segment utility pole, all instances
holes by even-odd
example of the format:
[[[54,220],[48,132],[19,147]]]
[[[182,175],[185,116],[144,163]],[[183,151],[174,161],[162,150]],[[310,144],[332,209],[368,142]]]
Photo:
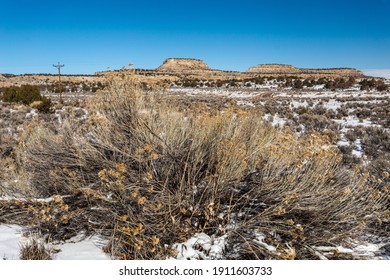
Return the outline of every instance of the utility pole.
[[[58,65],[53,64],[53,68],[54,67],[58,69],[58,73],[59,81],[58,83],[59,95],[61,105],[63,103],[62,96],[62,92],[61,75],[61,68],[65,66],[64,64],[61,65],[58,61]]]

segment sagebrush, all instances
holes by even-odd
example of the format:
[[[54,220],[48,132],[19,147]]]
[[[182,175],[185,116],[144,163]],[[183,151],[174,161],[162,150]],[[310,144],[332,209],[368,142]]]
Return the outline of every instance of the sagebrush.
[[[68,118],[57,131],[41,122],[32,123],[26,131],[17,151],[17,162],[28,178],[32,192],[43,197],[55,195],[62,210],[53,215],[67,216],[63,220],[47,218],[38,224],[42,230],[58,238],[64,238],[83,230],[108,236],[110,241],[105,250],[117,258],[130,259],[162,259],[175,254],[171,247],[173,243],[183,241],[201,231],[213,236],[227,235],[228,244],[225,254],[226,258],[243,259],[256,259],[267,258],[282,259],[297,258],[301,259],[318,258],[312,248],[316,245],[339,244],[359,235],[368,229],[375,227],[388,219],[387,199],[385,189],[367,186],[367,176],[359,168],[347,169],[341,166],[342,157],[326,136],[317,133],[299,137],[287,128],[279,131],[264,123],[260,112],[239,109],[231,104],[220,111],[197,106],[179,106],[178,99],[155,91],[145,91],[127,74],[122,77],[113,77],[106,89],[91,100],[88,109],[91,115],[85,124]],[[278,250],[272,253],[255,241],[258,233],[264,234],[268,243]],[[40,206],[50,212],[56,201],[34,206],[28,213],[37,219],[34,211],[40,213]]]

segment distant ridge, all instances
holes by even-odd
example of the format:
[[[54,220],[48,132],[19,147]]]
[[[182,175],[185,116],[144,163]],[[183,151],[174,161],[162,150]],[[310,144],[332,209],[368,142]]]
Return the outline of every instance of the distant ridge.
[[[353,68],[328,68],[310,69],[298,68],[290,65],[282,64],[258,64],[257,66],[251,67],[247,70],[247,73],[264,74],[289,75],[315,75],[334,76],[334,75],[350,77],[362,77],[364,76],[363,72]]]
[[[180,77],[185,76],[193,78],[206,79],[245,79],[259,76],[268,77],[282,77],[291,76],[305,79],[308,78],[344,78],[353,77],[358,78],[365,77],[363,72],[353,68],[320,68],[316,69],[300,68],[286,64],[260,64],[249,68],[244,72],[211,69],[203,60],[191,58],[166,58],[160,66],[154,69],[145,69],[137,68],[133,69],[135,74],[146,77],[162,77],[163,80],[167,77]],[[33,80],[34,77],[51,77],[55,78],[56,74],[26,74],[16,75],[0,73],[0,81],[10,83],[14,80],[19,80],[23,75],[25,80]],[[119,70],[113,70],[97,72],[93,75],[82,74],[62,75],[64,79],[69,79],[86,77],[87,78],[94,77],[99,78],[110,72],[120,72],[127,69],[126,68]]]

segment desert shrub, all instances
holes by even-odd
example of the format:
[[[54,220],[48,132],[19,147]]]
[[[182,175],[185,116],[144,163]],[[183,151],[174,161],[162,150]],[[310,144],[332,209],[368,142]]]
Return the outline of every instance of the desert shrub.
[[[314,83],[313,80],[309,79],[305,79],[303,82],[303,86],[309,87],[313,87]]]
[[[8,102],[20,103],[25,105],[29,105],[35,102],[36,107],[40,112],[45,113],[49,113],[51,105],[51,100],[48,98],[41,95],[38,86],[28,85],[23,85],[20,87],[14,87],[4,88],[4,92],[2,97],[3,101]]]
[[[304,84],[303,84],[302,80],[298,79],[296,79],[295,81],[294,79],[293,88],[298,89],[302,89]]]
[[[316,79],[316,84],[319,85],[325,84],[327,81],[327,79],[323,77],[321,79],[320,77],[317,81]]]
[[[374,189],[364,187],[365,177],[341,167],[341,157],[325,136],[310,134],[298,139],[290,130],[277,131],[264,124],[260,115],[230,107],[221,112],[212,110],[200,111],[188,109],[181,110],[172,97],[142,91],[131,79],[123,81],[114,79],[106,90],[92,99],[89,105],[91,115],[86,125],[79,124],[73,120],[66,121],[58,131],[52,131],[40,123],[31,126],[26,132],[17,152],[21,168],[29,174],[31,187],[43,196],[62,194],[66,205],[64,209],[71,225],[53,226],[53,221],[47,214],[48,224],[39,223],[41,228],[62,239],[63,233],[87,228],[106,235],[110,238],[106,251],[121,259],[159,259],[175,253],[169,245],[184,240],[199,232],[217,236],[226,235],[231,248],[227,248],[226,257],[231,258],[317,258],[310,248],[315,245],[340,242],[361,233],[369,221],[379,222],[382,218],[383,194]],[[277,250],[271,253],[254,241],[259,233],[264,234],[270,243],[277,245]],[[296,252],[293,256],[284,253],[291,248]]]
[[[300,106],[294,109],[294,111],[299,115],[308,114],[312,114],[312,110],[309,107],[305,106]]]
[[[373,79],[364,79],[359,82],[359,83],[361,87],[359,88],[362,90],[369,90],[376,89],[379,91],[384,91],[388,90],[388,86],[386,85],[382,79],[377,79],[379,80]]]
[[[356,83],[356,80],[352,77],[351,77],[347,80],[346,80],[343,78],[337,78],[333,80],[327,80],[325,84],[325,88],[334,90],[337,89],[344,89],[348,88],[352,86]]]
[[[364,131],[364,133],[361,141],[364,148],[365,154],[373,158],[377,158],[380,154],[385,153],[389,153],[390,151],[390,133],[384,129],[383,128],[375,127],[367,127]]]
[[[329,120],[326,116],[322,115],[313,115],[304,113],[298,117],[297,124],[301,124],[305,126],[306,130],[310,132],[313,131],[320,132],[324,130],[324,129],[328,129],[336,131],[338,130],[338,127],[336,123],[331,120]]]
[[[348,110],[344,104],[339,108],[337,110],[337,115],[336,115],[338,119],[342,119],[343,117],[347,117],[349,114]]]
[[[5,89],[4,93],[3,94],[3,100],[6,102],[10,102],[21,103],[27,105],[31,104],[34,101],[39,101],[41,97],[38,86],[27,85],[23,85],[20,87],[12,87]]]
[[[36,108],[39,112],[47,114],[52,112],[52,103],[50,99],[44,96],[42,96],[42,97],[39,101],[35,101],[30,104],[31,107]]]
[[[380,83],[377,87],[377,90],[380,91],[387,91],[389,88],[389,86],[383,83],[381,85]]]

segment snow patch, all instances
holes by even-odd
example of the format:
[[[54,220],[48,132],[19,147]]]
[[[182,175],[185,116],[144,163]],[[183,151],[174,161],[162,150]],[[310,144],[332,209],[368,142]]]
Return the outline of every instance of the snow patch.
[[[58,251],[58,253],[52,255],[51,257],[56,260],[111,260],[110,256],[101,251],[106,241],[98,236],[94,236],[86,238],[83,234],[81,234],[65,242],[54,244],[52,243],[44,244],[49,251]],[[20,258],[20,251],[21,245],[25,245],[31,242],[31,237],[24,237],[23,233],[27,229],[17,225],[0,225],[0,258],[3,260],[15,260]],[[43,244],[44,242],[37,237],[34,239]]]
[[[0,225],[0,256],[1,260],[12,260],[19,259],[20,249],[20,240],[22,237],[22,232],[23,228],[17,225]]]
[[[53,245],[54,249],[60,249],[59,253],[53,255],[53,259],[60,260],[108,260],[112,259],[108,255],[103,252],[102,247],[104,246],[105,240],[104,240],[97,236],[87,237],[86,239],[84,235],[80,234],[65,242],[58,245]]]
[[[36,116],[38,115],[38,110],[34,108],[34,110],[33,108],[30,112],[26,113],[26,119],[31,119]]]
[[[259,245],[263,247],[269,251],[272,252],[277,252],[277,250],[275,246],[271,245],[268,244],[264,241],[266,236],[262,233],[255,233],[256,238],[253,241]]]
[[[211,259],[223,259],[223,252],[225,248],[227,235],[225,235],[218,237],[211,237],[204,233],[197,233],[186,241],[182,243],[177,243],[172,246],[177,252],[176,259],[181,260],[189,260],[204,259],[202,260]]]

